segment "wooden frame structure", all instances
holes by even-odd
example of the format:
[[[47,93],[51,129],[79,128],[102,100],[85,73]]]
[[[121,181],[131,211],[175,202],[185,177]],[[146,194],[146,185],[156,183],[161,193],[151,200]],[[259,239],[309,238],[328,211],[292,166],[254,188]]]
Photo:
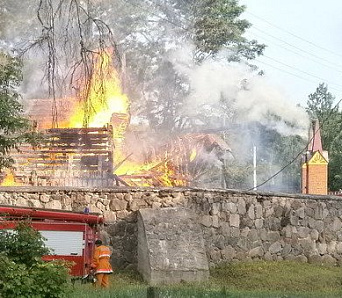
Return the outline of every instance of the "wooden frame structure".
[[[28,144],[21,146],[19,152],[14,152],[11,155],[15,161],[14,168],[14,175],[17,183],[25,185],[75,186],[96,187],[108,187],[113,185],[113,151],[114,147],[112,137],[112,130],[111,126],[97,128],[59,128],[49,129],[42,132],[44,140],[39,148],[33,148]]]

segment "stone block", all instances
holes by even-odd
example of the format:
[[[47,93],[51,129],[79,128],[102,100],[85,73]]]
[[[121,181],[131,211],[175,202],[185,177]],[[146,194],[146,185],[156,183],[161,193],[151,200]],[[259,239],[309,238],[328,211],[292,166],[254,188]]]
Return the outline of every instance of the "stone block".
[[[221,252],[220,250],[216,248],[212,248],[211,250],[210,248],[209,254],[210,260],[214,262],[214,263],[218,263],[216,262],[220,261],[221,257]]]
[[[337,260],[333,257],[330,255],[323,255],[321,260],[323,264],[330,265],[335,265],[337,262]]]
[[[210,227],[212,224],[212,217],[208,215],[204,215],[206,216],[203,216],[201,220],[201,224],[207,227]]]
[[[290,254],[291,250],[291,245],[289,244],[285,244],[282,251],[282,256],[286,256]]]
[[[130,202],[129,206],[130,210],[135,211],[140,210],[138,209],[143,208],[147,207],[147,202],[146,204],[145,200],[141,199],[134,199]]]
[[[327,244],[325,243],[317,243],[317,250],[320,255],[323,255],[327,253]]]
[[[219,203],[214,203],[213,202],[212,207],[210,211],[211,215],[217,215],[219,212],[221,208],[220,209],[221,204]]]
[[[112,211],[105,211],[103,214],[104,218],[107,223],[115,222],[117,220],[116,213]]]
[[[138,269],[144,278],[150,285],[171,284],[183,282],[198,282],[207,281],[209,277],[209,265],[204,244],[204,240],[202,230],[200,225],[197,221],[197,217],[191,210],[180,207],[172,208],[150,209],[141,209],[138,213]],[[221,254],[218,249],[218,258],[221,259]]]
[[[335,253],[336,249],[337,242],[335,241],[329,241],[331,242],[327,243],[327,249],[328,253],[332,254]]]
[[[229,220],[230,226],[233,227],[239,227],[240,223],[240,215],[238,214],[231,214]]]
[[[259,219],[262,218],[263,212],[262,205],[260,204],[256,204],[255,207],[255,218]]]
[[[153,210],[154,209],[158,209],[162,207],[160,206],[163,205],[159,202],[153,202],[151,206]]]
[[[238,208],[236,204],[231,202],[229,202],[225,204],[226,210],[227,211],[229,211],[231,213],[236,213],[238,210]],[[240,206],[242,213],[243,211],[243,207],[244,209],[244,214],[245,212],[245,204]]]
[[[314,210],[314,218],[318,220],[323,219],[324,217],[324,213],[323,215],[324,208],[322,204],[320,203],[319,203]]]
[[[255,222],[255,226],[257,229],[261,229],[263,226],[263,219],[256,219]]]
[[[275,254],[281,251],[282,249],[281,243],[280,242],[276,242],[274,243],[269,247],[269,251],[271,254]]]
[[[258,257],[260,257],[264,255],[264,251],[262,247],[261,246],[257,246],[259,247],[256,247],[250,250],[248,254],[251,258]]]
[[[110,206],[109,204],[110,210],[115,211],[119,211],[124,210],[126,209],[128,204],[127,201],[126,201],[122,199],[112,199],[110,202]]]
[[[337,242],[336,245],[336,253],[341,254],[342,254],[342,242]]]
[[[45,204],[45,208],[50,209],[62,209],[62,207],[61,202],[56,200],[53,200]]]
[[[126,219],[127,217],[127,216],[131,213],[126,210],[122,210],[117,212],[116,211],[116,215],[118,219]]]
[[[322,257],[319,255],[310,255],[308,258],[308,262],[314,264],[321,264],[322,262]]]
[[[28,202],[27,198],[23,197],[19,197],[17,200],[16,204],[17,206],[21,206],[25,207],[29,206],[29,200]]]
[[[312,231],[311,229],[310,235],[312,240],[313,240],[317,241],[319,238],[319,234],[317,230],[313,229]]]
[[[299,237],[303,238],[307,238],[309,236],[310,230],[309,228],[305,227],[299,227],[298,229],[298,233]]]
[[[30,200],[30,203],[32,207],[38,208],[42,208],[43,206],[40,200]]]
[[[239,199],[238,201],[238,205],[237,206],[238,212],[240,215],[244,215],[246,212],[246,204],[244,200],[243,199]]]
[[[8,203],[8,199],[6,198],[7,197],[2,194],[0,194],[0,204],[4,204],[7,205]]]
[[[299,208],[297,211],[296,209],[296,214],[300,219],[304,219],[305,217],[305,209],[306,208],[303,207]]]
[[[229,261],[233,260],[236,255],[236,251],[235,250],[232,246],[228,245],[230,246],[227,246],[223,249],[221,251],[222,258],[227,261]]]
[[[337,231],[341,230],[342,224],[340,219],[339,218],[335,218],[332,225],[331,229],[336,232]]]
[[[49,195],[45,194],[41,194],[39,197],[40,201],[44,203],[46,203],[50,201],[51,199],[51,197]]]
[[[220,227],[219,226],[219,217],[217,215],[213,215],[215,216],[212,216],[212,226],[216,228]]]
[[[133,199],[132,194],[128,193],[125,193],[123,197],[125,201],[126,200],[128,202],[129,202]]]
[[[265,213],[264,217],[267,218],[273,215],[274,213],[274,208],[272,207],[268,207],[266,208],[265,209]]]
[[[280,233],[276,231],[270,231],[269,233],[268,231],[267,240],[268,240],[272,242],[274,242],[280,239]]]
[[[249,218],[253,220],[255,219],[255,212],[254,208],[255,210],[253,203],[249,208],[247,212]]]

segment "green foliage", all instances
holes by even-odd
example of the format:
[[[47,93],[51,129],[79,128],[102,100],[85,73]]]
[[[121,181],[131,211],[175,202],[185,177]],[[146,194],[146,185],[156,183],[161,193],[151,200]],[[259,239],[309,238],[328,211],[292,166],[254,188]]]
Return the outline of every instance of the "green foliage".
[[[341,156],[342,152],[342,114],[334,103],[335,97],[328,91],[328,87],[322,83],[317,87],[315,92],[309,95],[309,98],[307,102],[307,111],[311,117],[319,120],[321,131],[323,150],[327,150],[329,154],[328,179],[328,185],[330,191],[342,189],[342,179],[341,175],[342,171],[342,160]]]
[[[335,143],[341,136],[340,132],[342,127],[342,115],[337,106],[334,105],[335,98],[328,90],[328,86],[322,83],[316,88],[316,91],[308,96],[307,107],[308,112],[311,117],[319,120],[321,128],[321,132],[323,147],[323,149],[330,151],[335,144]]]
[[[226,188],[235,189],[246,189],[250,188],[252,184],[250,182],[248,177],[252,177],[253,173],[252,163],[241,162],[241,161],[235,159],[235,160],[230,161],[228,165],[226,166],[225,167],[224,176],[226,183]]]
[[[257,55],[261,55],[265,47],[264,45],[258,44],[255,40],[249,41],[242,36],[251,24],[246,20],[239,19],[245,8],[244,6],[239,6],[237,0],[202,0],[200,1],[194,1],[194,25],[195,35],[194,39],[198,50],[203,53],[214,55],[220,51],[224,47],[234,51],[236,56],[234,60],[239,60],[237,56],[243,56],[248,59],[254,59]]]
[[[16,228],[14,233],[9,230],[4,230],[0,231],[0,239],[4,239],[0,243],[0,251],[4,252],[8,257],[16,263],[25,264],[28,268],[39,262],[42,256],[49,254],[49,249],[45,247],[43,239],[41,235],[37,230],[33,229],[25,222],[20,222]]]
[[[1,297],[11,298],[18,297],[31,297],[32,291],[34,281],[29,272],[25,264],[17,264],[14,262],[4,254],[0,254],[0,273],[1,271],[0,280],[0,293]]]
[[[0,238],[0,297],[8,298],[21,297],[51,298],[56,297],[64,297],[69,290],[68,277],[68,268],[66,263],[57,261],[46,262],[42,261],[42,256],[50,252],[45,246],[42,237],[39,232],[30,227],[28,222],[20,222],[14,231],[1,231]]]
[[[30,271],[30,275],[34,277],[34,285],[33,292],[36,293],[37,297],[65,297],[66,293],[69,293],[70,290],[68,282],[68,266],[65,262],[59,261],[55,261],[51,262],[46,262],[44,263],[40,262],[35,265]]]
[[[13,162],[12,158],[9,155],[10,150],[17,147],[18,144],[25,142],[34,142],[36,141],[34,133],[30,133],[30,125],[28,120],[22,116],[23,110],[22,104],[19,102],[20,96],[17,92],[17,88],[21,82],[22,76],[21,70],[22,66],[21,60],[4,53],[0,52],[0,168],[9,167]]]

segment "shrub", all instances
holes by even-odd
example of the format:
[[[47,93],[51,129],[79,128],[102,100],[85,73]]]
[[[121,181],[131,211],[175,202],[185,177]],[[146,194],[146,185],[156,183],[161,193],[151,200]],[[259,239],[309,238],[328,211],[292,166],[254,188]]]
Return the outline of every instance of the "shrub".
[[[15,231],[1,231],[0,236],[0,296],[5,298],[20,297],[42,298],[47,297],[51,298],[58,297],[65,297],[66,293],[69,289],[68,276],[68,267],[66,263],[58,261],[44,262],[41,257],[50,251],[46,248],[41,234],[30,226],[28,222],[20,222],[15,229]]]

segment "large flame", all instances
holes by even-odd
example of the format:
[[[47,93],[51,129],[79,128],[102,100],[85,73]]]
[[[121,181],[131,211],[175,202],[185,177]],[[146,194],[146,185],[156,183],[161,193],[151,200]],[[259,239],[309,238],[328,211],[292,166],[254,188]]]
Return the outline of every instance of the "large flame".
[[[109,50],[104,52],[98,57],[88,90],[83,90],[82,93],[86,99],[83,104],[79,103],[75,108],[74,111],[69,120],[68,127],[80,128],[84,126],[85,120],[88,116],[89,120],[87,122],[88,127],[102,127],[111,122],[112,115],[117,113],[125,116],[129,120],[130,106],[129,99],[122,91],[119,75],[112,63],[111,53]]]

